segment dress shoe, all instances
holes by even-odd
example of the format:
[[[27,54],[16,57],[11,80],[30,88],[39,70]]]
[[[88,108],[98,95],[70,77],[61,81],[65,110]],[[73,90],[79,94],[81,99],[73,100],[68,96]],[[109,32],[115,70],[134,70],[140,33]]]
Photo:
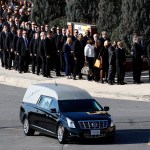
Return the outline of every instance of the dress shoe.
[[[127,84],[127,82],[122,82],[123,84]]]
[[[114,85],[113,82],[108,82],[109,85]]]
[[[100,83],[104,84],[104,81],[102,80],[100,80]]]
[[[65,75],[60,74],[56,74],[56,76],[57,76],[61,77]]]
[[[47,78],[54,78],[51,76],[47,76]]]
[[[117,83],[117,85],[124,85],[124,83],[122,81],[121,83]]]

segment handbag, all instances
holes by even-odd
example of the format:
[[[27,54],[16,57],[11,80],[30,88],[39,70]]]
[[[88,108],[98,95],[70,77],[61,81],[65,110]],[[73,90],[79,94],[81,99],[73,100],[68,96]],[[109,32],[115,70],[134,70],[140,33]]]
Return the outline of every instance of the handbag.
[[[102,63],[101,59],[96,59],[94,66],[94,67],[98,68],[102,68]]]
[[[89,67],[88,66],[84,66],[81,71],[82,74],[87,75],[88,75],[89,71]]]

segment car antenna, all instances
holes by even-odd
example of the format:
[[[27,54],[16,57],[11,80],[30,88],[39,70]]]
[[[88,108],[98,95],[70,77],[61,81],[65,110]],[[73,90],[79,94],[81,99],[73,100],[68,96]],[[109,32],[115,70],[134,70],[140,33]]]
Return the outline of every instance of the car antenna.
[[[57,87],[57,83],[55,79],[55,84]]]

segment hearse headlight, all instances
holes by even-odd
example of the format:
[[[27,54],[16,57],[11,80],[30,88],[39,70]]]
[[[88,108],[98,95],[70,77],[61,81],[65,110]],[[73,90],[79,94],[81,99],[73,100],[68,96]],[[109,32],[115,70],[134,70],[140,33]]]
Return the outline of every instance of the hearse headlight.
[[[72,119],[66,118],[68,125],[70,128],[75,128],[75,126],[74,121],[70,120]]]
[[[110,117],[111,123],[110,122],[110,127],[116,126],[115,125],[113,121],[112,117]]]

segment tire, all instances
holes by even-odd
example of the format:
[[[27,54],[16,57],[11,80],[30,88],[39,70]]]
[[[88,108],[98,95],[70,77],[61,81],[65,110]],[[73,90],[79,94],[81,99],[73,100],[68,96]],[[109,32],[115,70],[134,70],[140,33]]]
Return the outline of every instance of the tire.
[[[35,131],[36,130],[31,129],[30,126],[29,121],[26,117],[23,122],[23,126],[24,134],[28,136],[33,136]]]
[[[65,144],[66,142],[66,136],[65,132],[64,127],[60,124],[57,129],[57,138],[59,143],[61,144]]]

